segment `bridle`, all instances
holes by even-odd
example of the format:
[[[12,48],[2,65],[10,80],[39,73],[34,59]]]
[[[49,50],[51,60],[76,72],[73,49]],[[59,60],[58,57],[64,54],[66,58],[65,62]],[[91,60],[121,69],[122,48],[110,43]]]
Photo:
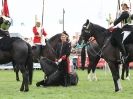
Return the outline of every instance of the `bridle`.
[[[87,23],[89,24],[83,25],[83,29],[84,33],[88,34],[90,36],[87,38],[90,38],[94,35],[91,33],[95,32],[94,29],[91,29],[94,27],[92,23],[91,22]],[[105,35],[102,42],[103,42],[103,46],[101,46],[100,51],[95,55],[99,55],[101,57],[103,49],[107,46],[108,42],[111,38],[111,36],[106,39],[105,40],[106,36],[107,35]],[[82,35],[85,36],[85,35],[86,34]],[[106,30],[105,32],[107,32]],[[95,38],[94,40],[96,40]],[[92,30],[93,30],[93,31],[92,32]]]
[[[93,24],[90,22],[86,25],[83,25],[83,30],[85,34],[86,32],[86,35],[89,35],[89,38],[93,36],[91,32],[92,32],[91,26],[92,28]],[[83,36],[85,36],[84,34]]]

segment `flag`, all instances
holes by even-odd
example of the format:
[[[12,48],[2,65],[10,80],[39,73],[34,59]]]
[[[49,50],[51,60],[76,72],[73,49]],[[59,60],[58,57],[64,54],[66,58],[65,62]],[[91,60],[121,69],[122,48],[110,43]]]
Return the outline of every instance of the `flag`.
[[[7,0],[4,0],[3,5],[2,14],[2,15],[7,16],[9,16],[9,11],[8,7]],[[3,0],[2,0],[2,1],[3,1]]]

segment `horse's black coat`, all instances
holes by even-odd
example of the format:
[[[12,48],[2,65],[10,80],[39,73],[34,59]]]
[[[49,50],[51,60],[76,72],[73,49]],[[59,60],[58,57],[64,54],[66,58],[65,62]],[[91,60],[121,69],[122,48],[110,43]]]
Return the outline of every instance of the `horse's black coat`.
[[[112,75],[115,87],[115,91],[117,91],[121,90],[121,86],[120,88],[118,81],[119,82],[120,77],[119,74],[119,65],[118,67],[119,63],[118,60],[120,59],[119,50],[118,48],[113,46],[110,40],[109,40],[104,48],[103,47],[103,46],[107,40],[109,37],[110,39],[111,34],[108,30],[100,26],[89,22],[89,20],[87,20],[85,24],[84,23],[81,33],[82,31],[80,39],[84,38],[85,36],[88,40],[91,36],[94,36],[98,44],[102,50],[102,55],[103,57],[109,65]],[[133,61],[133,44],[129,43],[131,44],[127,44],[125,45],[128,53],[129,55],[127,60],[125,64],[127,64],[132,61]],[[114,31],[114,33],[117,33],[117,31]],[[87,33],[87,37],[86,35]],[[127,65],[126,67],[128,67]]]
[[[0,39],[0,64],[4,64],[10,62],[14,63],[13,64],[13,66],[15,70],[19,70],[21,71],[23,80],[22,83],[20,90],[21,91],[29,91],[28,83],[30,83],[31,85],[32,81],[33,65],[32,56],[32,52],[31,47],[28,43],[21,39],[17,37],[2,37],[4,38]]]

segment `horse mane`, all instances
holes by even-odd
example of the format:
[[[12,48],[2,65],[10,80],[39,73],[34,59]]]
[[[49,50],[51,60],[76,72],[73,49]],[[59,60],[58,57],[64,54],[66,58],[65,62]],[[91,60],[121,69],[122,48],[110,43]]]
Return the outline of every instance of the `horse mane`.
[[[97,24],[92,23],[92,25],[98,29],[100,31],[98,32],[103,32],[107,30],[107,29]]]
[[[55,38],[62,36],[61,35],[61,33],[59,33],[53,36],[48,40],[51,42],[55,40]]]

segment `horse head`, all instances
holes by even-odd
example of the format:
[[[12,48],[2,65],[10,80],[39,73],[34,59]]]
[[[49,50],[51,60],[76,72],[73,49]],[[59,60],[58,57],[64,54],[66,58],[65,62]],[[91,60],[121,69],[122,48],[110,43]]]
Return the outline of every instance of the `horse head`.
[[[79,38],[78,42],[80,45],[83,40],[84,40],[84,42],[85,44],[92,35],[90,31],[90,26],[91,24],[89,20],[87,19],[86,23],[84,23],[81,30],[81,34]]]
[[[60,42],[61,33],[59,33],[55,35],[48,40],[49,44],[55,49],[57,43]],[[47,44],[47,43],[46,42],[46,44]]]
[[[47,40],[46,41],[46,45],[42,47],[42,46],[39,45],[37,48],[37,46],[33,46],[32,49],[32,50],[34,61],[36,61],[40,60],[41,55],[42,57],[46,57],[51,60],[55,60],[56,58],[56,51],[55,53],[56,44],[61,41],[60,40],[61,33],[58,34],[54,35],[54,36]],[[38,48],[39,46],[39,50]]]
[[[81,41],[82,40],[86,41],[85,42],[89,40],[91,38],[89,37],[94,37],[96,40],[98,44],[103,42],[104,39],[112,33],[108,33],[109,31],[103,27],[98,25],[91,22],[87,19],[87,21],[83,24],[80,37],[79,40],[79,44]]]
[[[43,57],[47,57],[49,59],[54,60],[58,57],[57,56],[55,51],[57,43],[60,42],[61,33],[57,34],[52,37],[48,40],[47,41],[45,47],[42,51],[42,55]]]

